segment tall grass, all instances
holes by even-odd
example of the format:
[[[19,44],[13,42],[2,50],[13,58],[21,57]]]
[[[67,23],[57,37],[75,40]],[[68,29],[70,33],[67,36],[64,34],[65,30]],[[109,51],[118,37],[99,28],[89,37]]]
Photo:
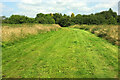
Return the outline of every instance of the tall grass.
[[[33,35],[41,33],[45,33],[49,31],[56,31],[61,27],[58,25],[54,24],[50,25],[48,24],[44,25],[40,24],[3,24],[2,27],[2,42],[12,42],[16,40],[20,40],[19,39],[27,37],[29,35]]]
[[[119,43],[118,34],[118,30],[119,32],[118,27],[120,26],[116,25],[73,25],[75,26],[71,26],[69,27],[83,29],[89,31],[94,34],[98,36],[99,37],[101,37],[107,40],[113,44],[120,45]]]

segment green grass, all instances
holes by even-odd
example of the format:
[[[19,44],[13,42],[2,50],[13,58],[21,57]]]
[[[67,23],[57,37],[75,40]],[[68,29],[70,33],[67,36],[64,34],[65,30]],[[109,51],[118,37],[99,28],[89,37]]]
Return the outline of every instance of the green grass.
[[[2,73],[3,77],[10,78],[113,78],[117,77],[118,73],[118,47],[107,42],[107,41],[95,36],[95,35],[83,30],[76,29],[70,28],[63,28],[58,31],[52,31],[47,33],[41,34],[35,35],[37,36],[32,36],[26,39],[24,39],[18,42],[15,42],[13,45],[2,48]]]
[[[119,42],[118,35],[119,29],[118,31],[119,28],[118,27],[120,26],[116,25],[73,25],[69,27],[73,28],[82,29],[90,32],[96,35],[97,36],[107,40],[109,42],[115,45],[119,45],[118,46],[120,45]]]

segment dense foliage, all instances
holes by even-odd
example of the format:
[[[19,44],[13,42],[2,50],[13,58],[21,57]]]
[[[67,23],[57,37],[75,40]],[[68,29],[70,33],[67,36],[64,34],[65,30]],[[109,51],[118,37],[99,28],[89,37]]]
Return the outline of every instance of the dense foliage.
[[[3,23],[16,24],[29,23],[33,23],[48,24],[58,24],[63,27],[65,27],[75,24],[86,24],[90,25],[93,24],[97,25],[102,24],[112,24],[117,25],[115,24],[120,24],[120,16],[118,16],[116,12],[112,12],[114,11],[110,8],[108,11],[103,11],[99,13],[94,14],[86,15],[77,14],[76,17],[74,13],[71,14],[71,16],[65,15],[67,14],[62,15],[61,13],[57,13],[51,14],[53,13],[47,14],[45,14],[41,13],[37,14],[35,18],[30,18],[26,16],[20,15],[13,15],[8,18],[7,18],[4,16],[2,16],[2,21]]]
[[[52,14],[44,14],[40,13],[39,15],[38,13],[35,19],[37,23],[46,24],[55,24],[55,20],[52,18]]]

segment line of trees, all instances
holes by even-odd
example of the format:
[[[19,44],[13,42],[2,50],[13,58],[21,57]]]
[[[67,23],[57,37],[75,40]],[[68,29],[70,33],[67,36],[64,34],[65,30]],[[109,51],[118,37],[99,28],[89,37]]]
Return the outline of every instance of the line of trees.
[[[4,16],[2,16],[2,23],[15,24],[29,23],[33,23],[48,24],[58,24],[63,27],[65,27],[76,24],[85,24],[89,25],[93,24],[97,25],[102,24],[112,24],[117,25],[115,24],[120,24],[120,15],[116,15],[118,14],[116,12],[112,12],[114,11],[111,8],[107,11],[103,11],[99,13],[94,14],[86,15],[77,14],[76,17],[74,13],[71,14],[71,16],[65,15],[67,14],[62,15],[61,13],[57,13],[51,14],[53,13],[47,14],[45,14],[41,13],[37,14],[35,18],[30,18],[26,16],[18,15],[13,15],[8,18],[7,18]]]

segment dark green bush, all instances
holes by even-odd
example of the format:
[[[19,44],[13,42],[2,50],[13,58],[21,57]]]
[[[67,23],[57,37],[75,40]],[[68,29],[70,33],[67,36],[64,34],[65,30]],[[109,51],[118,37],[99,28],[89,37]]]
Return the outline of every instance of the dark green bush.
[[[67,27],[71,25],[71,23],[72,23],[70,18],[67,16],[63,16],[65,17],[60,18],[59,23],[59,25],[63,27]]]
[[[14,24],[30,23],[34,23],[47,24],[56,24],[54,23],[58,24],[63,27],[67,27],[71,25],[77,24],[81,25],[82,24],[92,25],[91,24],[97,25],[104,24],[112,24],[117,25],[115,24],[120,24],[120,16],[118,16],[116,12],[112,12],[114,11],[110,8],[108,11],[103,11],[99,13],[87,15],[84,15],[78,14],[75,16],[73,12],[71,15],[71,17],[66,15],[67,14],[62,15],[61,13],[57,13],[51,14],[53,13],[47,14],[45,14],[41,13],[37,14],[35,18],[31,18],[21,15],[13,15],[8,18],[7,18],[4,16],[3,15],[0,19],[2,19],[2,21],[3,23]],[[88,30],[88,28],[85,28],[85,30]],[[94,29],[93,32],[94,34]]]
[[[41,14],[37,14],[36,18],[35,18],[38,23],[45,24],[55,24],[55,21],[50,14],[45,14],[39,13]]]

